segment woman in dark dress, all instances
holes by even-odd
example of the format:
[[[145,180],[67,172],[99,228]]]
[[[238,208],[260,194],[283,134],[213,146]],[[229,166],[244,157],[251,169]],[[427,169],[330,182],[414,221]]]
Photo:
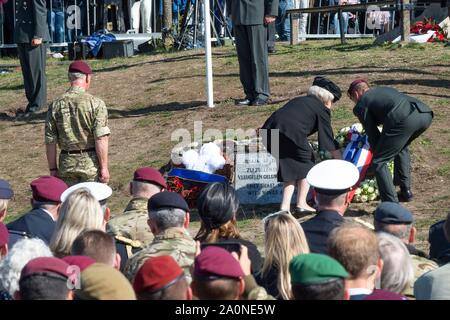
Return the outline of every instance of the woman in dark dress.
[[[234,188],[227,184],[223,183],[211,183],[206,186],[197,199],[197,206],[201,221],[201,227],[194,239],[202,243],[231,242],[236,242],[247,247],[249,258],[251,261],[252,274],[257,275],[261,269],[262,261],[261,256],[256,246],[251,242],[241,238],[236,221],[236,215],[239,205],[239,203]]]
[[[268,130],[266,137],[272,137],[264,142],[268,150],[278,161],[278,181],[283,182],[283,197],[280,210],[290,211],[291,198],[297,185],[297,198],[294,214],[316,212],[313,208],[308,205],[306,200],[309,188],[306,178],[307,173],[314,166],[314,158],[313,151],[306,137],[318,132],[319,149],[329,151],[335,159],[341,159],[341,154],[334,142],[334,137],[331,125],[331,114],[330,109],[333,103],[337,102],[341,96],[341,89],[331,81],[322,77],[316,77],[312,86],[309,90],[307,96],[294,98],[285,105],[273,113],[261,128]],[[279,136],[278,145],[274,139],[270,130],[279,129]]]

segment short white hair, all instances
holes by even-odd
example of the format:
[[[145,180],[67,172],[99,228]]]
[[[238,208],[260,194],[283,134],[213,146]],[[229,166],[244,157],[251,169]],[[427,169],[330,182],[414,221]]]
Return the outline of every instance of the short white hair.
[[[384,263],[381,275],[381,289],[401,294],[414,282],[414,270],[412,260],[405,244],[398,238],[390,234],[383,232],[377,233],[378,242],[381,258]]]
[[[329,91],[321,87],[314,85],[310,87],[307,94],[309,96],[315,96],[325,104],[326,104],[329,102],[333,102],[334,98],[334,95]]]
[[[32,239],[23,239],[18,241],[12,248],[4,259],[0,263],[0,287],[9,293],[12,298],[14,296],[15,292],[19,290],[19,281],[22,269],[32,259],[40,257],[51,257],[52,254],[49,248],[41,239],[34,238]]]

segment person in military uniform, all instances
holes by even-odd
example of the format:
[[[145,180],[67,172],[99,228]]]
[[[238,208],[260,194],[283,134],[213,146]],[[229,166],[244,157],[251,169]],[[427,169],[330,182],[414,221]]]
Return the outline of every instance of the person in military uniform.
[[[192,300],[192,291],[187,281],[183,270],[171,256],[158,256],[148,258],[138,272],[135,277],[133,288],[136,294],[138,300]]]
[[[326,255],[313,253],[301,254],[294,257],[289,264],[289,271],[291,276],[292,292],[295,300],[349,300],[349,295],[345,287],[345,280],[349,275],[343,266],[336,260]]]
[[[66,93],[52,102],[47,113],[45,128],[46,153],[51,176],[57,176],[63,180],[70,186],[81,182],[96,181],[103,183],[109,183],[108,154],[108,146],[110,131],[108,127],[108,114],[106,106],[102,100],[87,93],[92,81],[92,70],[84,61],[75,61],[69,67],[69,78],[72,86]],[[59,167],[57,163],[57,144],[60,148]]]
[[[91,194],[95,197],[102,207],[105,227],[111,216],[110,210],[107,206],[107,201],[112,194],[112,189],[105,184],[96,182],[86,182],[82,183],[79,183],[73,186],[72,186],[62,193],[61,198],[61,202],[64,202],[70,194],[76,190],[83,188],[88,189]],[[138,240],[134,240],[121,236],[117,235],[115,238],[116,252],[120,257],[120,271],[123,271],[127,262],[130,257],[141,250],[143,246]]]
[[[318,204],[318,214],[301,224],[308,242],[311,253],[319,253],[328,254],[327,241],[329,236],[333,229],[341,225],[344,221],[343,216],[351,201],[349,197],[349,192],[359,179],[359,172],[355,165],[347,161],[341,160],[327,160],[321,162],[313,167],[308,173],[306,178],[308,182],[314,189],[316,193],[316,200]]]
[[[433,112],[427,105],[417,99],[399,92],[395,89],[386,87],[369,88],[368,82],[360,78],[352,82],[348,90],[348,95],[355,104],[353,112],[362,124],[366,132],[373,154],[372,164],[379,189],[381,201],[399,202],[399,198],[396,192],[393,180],[387,165],[389,161],[394,160],[394,181],[400,185],[400,201],[411,201],[413,196],[411,189],[411,177],[410,156],[408,148],[409,144],[423,133],[431,124],[433,117]],[[383,126],[381,133],[378,128],[379,124]]]
[[[430,258],[436,261],[440,265],[442,265],[450,262],[450,237],[447,238],[445,230],[449,229],[448,233],[450,236],[450,213],[445,220],[439,221],[431,226],[429,230],[429,234],[428,241],[430,246],[429,253]]]
[[[147,167],[138,168],[134,173],[133,181],[130,184],[130,192],[132,198],[122,214],[117,215],[110,220],[107,227],[108,232],[115,235],[124,236],[133,240],[139,240],[142,244],[146,245],[154,238],[147,224],[148,216],[147,206],[148,201],[153,195],[162,191],[167,188],[166,182],[160,172],[155,169]]]
[[[190,220],[188,203],[177,193],[164,191],[156,194],[149,199],[148,206],[148,211],[149,217],[148,224],[154,236],[153,241],[142,250],[131,257],[128,261],[125,268],[124,273],[130,282],[134,283],[135,275],[144,263],[149,257],[166,255],[172,256],[183,270],[189,283],[191,282],[190,267],[193,263],[196,251],[196,245],[194,241],[187,230]]]
[[[227,0],[227,7],[232,20],[240,71],[240,78],[245,94],[245,99],[237,102],[238,105],[265,105],[270,96],[268,66],[267,25],[274,22],[278,12],[278,0]]]
[[[438,266],[434,261],[430,260],[426,253],[417,249],[414,245],[416,232],[416,229],[413,225],[413,215],[408,209],[395,202],[381,202],[374,212],[374,226],[376,232],[385,232],[397,237],[404,243],[407,248],[412,260],[414,271],[414,278],[408,289],[403,293],[409,297],[414,297],[413,287],[416,280],[422,275],[427,272],[438,268]]]
[[[446,262],[438,268],[422,275],[414,284],[414,294],[417,300],[450,300],[450,282],[448,281],[450,277],[450,262]],[[446,244],[448,245],[448,239],[450,239],[450,213],[447,217],[447,219],[441,229],[444,234],[445,239],[447,240]]]
[[[10,231],[23,232],[28,238],[38,238],[44,241],[47,245],[49,244],[55,228],[61,202],[60,198],[62,193],[69,187],[61,180],[55,177],[49,176],[43,176],[32,181],[30,185],[33,197],[31,201],[33,208],[32,210],[9,224],[7,226]]]
[[[230,252],[221,247],[211,245],[197,252],[192,271],[192,275],[193,279],[191,285],[193,295],[201,300],[274,300],[263,287],[257,285],[256,281],[251,272],[252,271],[251,262],[248,255],[248,248],[241,244],[239,256],[236,252]]]
[[[17,46],[19,58],[21,66],[24,83],[25,91],[28,103],[24,113],[18,114],[20,117],[27,118],[42,109],[47,103],[47,81],[45,72],[46,62],[47,47],[46,43],[50,41],[47,20],[46,0],[15,0],[15,26],[14,39]]]

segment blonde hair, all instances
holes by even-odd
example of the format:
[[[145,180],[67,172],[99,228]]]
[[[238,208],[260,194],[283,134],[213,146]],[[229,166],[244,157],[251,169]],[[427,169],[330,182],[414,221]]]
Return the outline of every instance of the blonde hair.
[[[334,98],[334,96],[332,93],[325,89],[321,87],[317,86],[314,85],[309,88],[307,95],[310,96],[314,96],[320,100],[325,104],[326,104],[329,102],[333,102]]]
[[[63,203],[61,207],[55,231],[50,243],[50,248],[56,257],[63,257],[71,254],[71,248],[74,241],[84,230],[91,229],[95,229],[104,230],[104,216],[103,211],[99,203],[94,196],[90,193],[88,189],[82,188],[71,193]]]
[[[0,212],[1,212],[7,209],[8,205],[9,199],[0,199]]]
[[[262,272],[263,277],[267,275],[269,271],[272,267],[276,267],[278,271],[277,287],[279,292],[279,297],[288,300],[292,298],[291,287],[291,280],[289,270],[289,264],[292,258],[300,254],[305,254],[310,252],[304,232],[298,221],[290,213],[281,213],[272,216],[265,221],[265,257]]]

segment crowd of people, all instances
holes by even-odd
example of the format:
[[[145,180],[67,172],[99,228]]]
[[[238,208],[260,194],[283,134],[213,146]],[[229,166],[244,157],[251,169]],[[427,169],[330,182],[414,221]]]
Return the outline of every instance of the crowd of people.
[[[340,160],[328,160],[313,167],[308,180],[317,193],[319,215],[301,224],[289,211],[279,211],[263,218],[264,246],[260,253],[256,245],[241,236],[237,224],[238,201],[235,190],[226,183],[209,183],[199,195],[197,206],[201,224],[196,236],[189,233],[190,209],[181,195],[165,190],[163,177],[156,169],[145,167],[136,170],[131,185],[137,182],[159,189],[147,198],[141,197],[148,204],[138,210],[125,212],[112,217],[107,202],[113,195],[111,188],[105,184],[97,182],[81,182],[69,187],[60,178],[49,176],[39,177],[30,183],[32,210],[7,225],[0,223],[0,297],[4,300],[38,300],[42,299],[63,300],[155,300],[228,299],[252,300],[256,299],[305,300],[371,300],[450,299],[450,288],[448,280],[450,240],[450,213],[446,220],[432,227],[430,233],[430,256],[414,247],[416,231],[412,213],[399,203],[386,201],[379,204],[374,213],[373,229],[345,217],[345,210],[340,209],[340,199],[348,195],[354,182],[349,179],[347,170],[337,170],[318,186],[317,172],[333,169]],[[0,221],[4,220],[14,192],[7,181],[0,179]],[[134,254],[130,247],[124,250],[120,249],[124,237],[140,244]],[[122,216],[133,217],[132,222],[121,220]],[[148,232],[136,232],[138,227]],[[330,216],[333,222],[326,221]]]
[[[109,186],[108,140],[110,133],[106,104],[87,92],[92,80],[92,70],[84,61],[75,61],[68,68],[69,90],[49,105],[45,126],[45,143],[50,175],[38,177],[30,183],[32,210],[6,225],[0,223],[0,295],[2,299],[174,299],[178,300],[201,299],[365,300],[450,299],[450,286],[447,280],[450,266],[450,216],[430,228],[430,254],[423,252],[414,247],[416,233],[413,216],[399,201],[412,201],[410,165],[408,146],[432,124],[433,112],[423,102],[390,88],[380,87],[371,88],[366,80],[358,79],[351,83],[347,93],[355,105],[353,112],[365,128],[373,153],[372,164],[380,191],[381,201],[374,213],[373,226],[354,222],[345,216],[351,201],[352,190],[361,178],[358,168],[350,161],[341,160],[342,154],[333,141],[330,109],[342,96],[341,89],[329,79],[316,77],[306,96],[293,99],[270,116],[262,129],[280,131],[278,178],[284,185],[280,211],[263,218],[264,244],[262,250],[242,235],[237,225],[239,202],[236,191],[228,182],[210,183],[202,189],[195,202],[201,225],[195,235],[190,233],[191,209],[181,194],[169,191],[168,183],[158,170],[148,167],[137,168],[129,185],[131,198],[123,213],[113,214],[107,204],[114,192]],[[319,133],[319,145],[332,153],[335,159],[314,163],[307,138],[315,132]],[[4,221],[14,192],[7,181],[0,179],[0,221]],[[387,170],[387,161],[395,159],[394,180]],[[291,201],[295,188],[298,188],[296,205],[291,213]],[[314,191],[314,204],[306,200],[311,186]],[[300,223],[296,218],[312,214],[310,219]],[[266,141],[268,151],[275,153],[274,146]],[[401,186],[397,197],[395,185]]]

